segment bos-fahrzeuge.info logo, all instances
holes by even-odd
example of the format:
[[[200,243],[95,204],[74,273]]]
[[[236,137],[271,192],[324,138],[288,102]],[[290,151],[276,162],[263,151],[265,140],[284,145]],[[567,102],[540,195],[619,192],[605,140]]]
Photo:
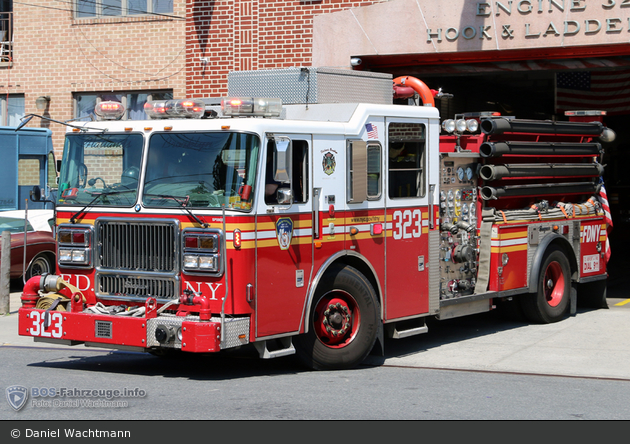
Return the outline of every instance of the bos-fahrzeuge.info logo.
[[[26,403],[28,399],[28,389],[22,386],[14,385],[6,388],[6,396],[9,404],[16,412],[23,408]]]
[[[15,385],[6,388],[6,397],[9,404],[15,411],[21,410],[26,404],[30,395],[32,399],[31,406],[38,408],[48,408],[52,407],[67,408],[120,408],[129,406],[128,401],[119,398],[143,398],[147,396],[146,391],[138,388],[100,389],[85,389],[61,387],[32,387],[30,390],[23,386]]]

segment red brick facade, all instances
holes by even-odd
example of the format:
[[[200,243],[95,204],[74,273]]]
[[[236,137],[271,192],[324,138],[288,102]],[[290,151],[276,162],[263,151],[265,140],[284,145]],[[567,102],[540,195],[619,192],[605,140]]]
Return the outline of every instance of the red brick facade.
[[[294,66],[311,66],[313,16],[380,3],[387,0],[358,2],[338,0],[287,1],[279,0],[219,0],[197,1],[188,0],[186,33],[187,45],[187,67],[186,82],[188,95],[196,97],[218,97],[227,94],[227,74],[231,71],[282,68]]]

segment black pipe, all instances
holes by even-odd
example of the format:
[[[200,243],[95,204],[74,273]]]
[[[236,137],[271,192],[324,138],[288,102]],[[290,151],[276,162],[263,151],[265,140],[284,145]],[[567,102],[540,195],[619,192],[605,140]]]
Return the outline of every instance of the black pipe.
[[[555,143],[533,142],[520,142],[502,141],[500,142],[485,142],[481,144],[479,150],[480,156],[486,158],[504,155],[534,155],[538,156],[543,155],[599,155],[604,152],[600,143],[579,143],[561,142]]]
[[[494,118],[486,118],[481,121],[481,130],[486,134],[521,133],[555,134],[574,135],[583,135],[600,136],[605,126],[600,122],[562,122],[546,121]]]
[[[597,194],[602,186],[599,184],[580,182],[582,183],[554,183],[546,184],[518,185],[499,187],[493,187],[485,186],[481,188],[480,195],[485,200],[490,200],[513,197],[550,195],[577,194]]]
[[[480,170],[479,174],[482,179],[486,181],[491,181],[503,178],[547,177],[565,177],[569,176],[588,177],[602,176],[605,170],[601,164],[587,163],[583,164],[516,164],[494,165],[483,165]]]

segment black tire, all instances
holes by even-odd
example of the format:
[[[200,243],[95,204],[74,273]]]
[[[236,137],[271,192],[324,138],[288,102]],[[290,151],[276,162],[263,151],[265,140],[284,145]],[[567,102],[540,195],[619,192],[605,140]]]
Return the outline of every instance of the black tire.
[[[530,322],[541,323],[553,323],[563,319],[569,307],[571,287],[571,274],[569,261],[564,252],[558,247],[550,246],[545,253],[539,272],[536,293],[521,295],[520,300],[524,315]]]
[[[36,256],[31,262],[26,272],[26,281],[35,276],[40,276],[44,274],[50,274],[54,272],[54,266],[49,257],[43,254],[42,255]]]
[[[380,309],[374,289],[368,280],[357,270],[350,266],[333,266],[325,275],[317,289],[312,302],[308,327],[308,332],[295,338],[296,352],[301,361],[311,369],[320,370],[345,369],[355,367],[365,359],[374,346],[380,321]]]

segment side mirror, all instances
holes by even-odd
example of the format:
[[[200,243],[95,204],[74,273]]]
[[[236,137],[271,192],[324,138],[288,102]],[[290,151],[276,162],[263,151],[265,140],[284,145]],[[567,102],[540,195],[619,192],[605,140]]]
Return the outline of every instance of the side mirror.
[[[21,129],[32,120],[32,118],[36,115],[31,114],[29,115],[24,117],[15,129],[15,131],[19,131]]]
[[[48,199],[46,198],[42,195],[42,191],[40,187],[40,186],[35,185],[33,188],[29,193],[30,200],[34,202],[52,203],[54,208],[55,204],[55,200]]]
[[[29,194],[31,201],[36,202],[40,202],[42,199],[42,195],[41,188],[38,186],[34,186],[32,190],[29,193]]]
[[[292,153],[291,140],[286,137],[278,137],[274,139],[275,144],[274,159],[274,181],[285,183],[290,183],[291,179]]]

